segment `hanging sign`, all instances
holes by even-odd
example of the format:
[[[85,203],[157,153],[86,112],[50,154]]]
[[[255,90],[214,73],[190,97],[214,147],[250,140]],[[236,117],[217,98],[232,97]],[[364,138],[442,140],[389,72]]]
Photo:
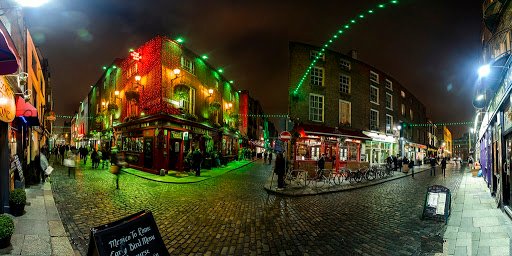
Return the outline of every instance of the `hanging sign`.
[[[423,210],[422,219],[428,218],[447,222],[449,216],[451,212],[451,194],[449,189],[443,186],[437,185],[432,186],[428,187]]]
[[[14,120],[16,111],[16,107],[14,93],[8,84],[5,83],[3,79],[0,79],[0,121],[6,122],[10,122]]]
[[[114,222],[100,226],[91,229],[87,256],[97,255],[101,256],[120,255],[156,255],[163,256],[170,255],[167,250],[162,239],[151,211],[142,211],[123,218]]]

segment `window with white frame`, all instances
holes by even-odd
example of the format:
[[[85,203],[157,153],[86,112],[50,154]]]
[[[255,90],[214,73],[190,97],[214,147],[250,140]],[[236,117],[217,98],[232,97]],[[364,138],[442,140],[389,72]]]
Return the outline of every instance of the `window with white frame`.
[[[402,102],[401,107],[401,112],[402,116],[405,116],[406,108],[405,110],[405,106]]]
[[[370,102],[375,104],[379,104],[379,88],[378,88],[374,86],[370,86]]]
[[[378,130],[379,126],[379,111],[372,109],[370,109],[370,130]]]
[[[410,114],[409,112],[411,121],[415,120],[412,118],[414,118],[413,114],[413,110],[411,108],[410,110]]]
[[[406,95],[404,91],[401,91],[401,97],[404,98],[406,97]]]
[[[195,67],[194,62],[189,59],[182,56],[181,59],[181,67],[185,70],[192,74],[196,73],[195,72]]]
[[[351,84],[351,77],[347,75],[341,74],[339,80],[340,78],[340,91],[341,93],[350,94]]]
[[[313,50],[311,50],[310,53],[310,58],[312,59],[316,59],[317,55],[319,58],[317,59],[324,61],[325,61],[325,53],[319,51]]]
[[[315,86],[323,86],[324,74],[324,69],[320,67],[313,67],[311,70],[310,76],[311,78],[311,84]]]
[[[324,96],[322,95],[314,94],[310,94],[309,101],[309,119],[312,121],[319,122],[323,122],[324,118]]]
[[[388,114],[386,114],[386,133],[388,134],[392,134],[393,132],[393,116],[392,116]]]
[[[393,110],[392,103],[393,99],[392,98],[392,94],[388,93],[386,93],[386,108],[390,110]]]
[[[379,83],[379,74],[375,73],[377,72],[371,71],[370,72],[370,81],[377,83]]]
[[[340,59],[340,64],[341,68],[345,69],[346,70],[351,70],[351,62],[343,59]]]
[[[185,113],[194,114],[195,112],[195,89],[191,87],[183,85],[179,85],[174,88],[174,99],[179,102],[179,107],[182,108]]]
[[[339,101],[339,122],[341,125],[345,125],[350,126],[351,124],[351,102],[340,100]]]
[[[392,81],[388,80],[390,79],[385,79],[385,85],[386,89],[393,91],[392,90]]]

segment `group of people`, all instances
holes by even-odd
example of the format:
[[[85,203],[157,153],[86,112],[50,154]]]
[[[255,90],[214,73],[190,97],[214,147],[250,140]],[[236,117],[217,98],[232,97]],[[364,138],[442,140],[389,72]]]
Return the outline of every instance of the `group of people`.
[[[273,153],[270,151],[267,152],[266,150],[263,154],[264,162],[265,163],[266,163],[268,158],[268,164],[270,165],[272,163]]]

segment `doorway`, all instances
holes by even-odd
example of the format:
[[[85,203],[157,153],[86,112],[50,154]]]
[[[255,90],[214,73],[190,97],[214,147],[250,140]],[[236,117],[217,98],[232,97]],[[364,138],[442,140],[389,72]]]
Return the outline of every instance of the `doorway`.
[[[180,139],[170,139],[170,141],[169,146],[170,144],[169,151],[169,169],[173,170],[177,170],[178,168],[177,164],[178,164],[181,151],[181,144],[182,140]]]
[[[153,137],[145,137],[144,140],[144,168],[152,168],[153,164]]]

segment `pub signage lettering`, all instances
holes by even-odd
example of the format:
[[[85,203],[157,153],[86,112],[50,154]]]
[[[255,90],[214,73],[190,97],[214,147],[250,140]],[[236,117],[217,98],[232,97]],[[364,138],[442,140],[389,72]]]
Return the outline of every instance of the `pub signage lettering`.
[[[152,214],[150,211],[142,211],[123,218],[117,221],[91,229],[87,256],[95,256],[93,255],[106,256],[138,255],[157,256],[165,256],[170,255],[165,246],[159,232]]]
[[[14,93],[8,84],[5,83],[4,80],[0,79],[0,121],[6,122],[10,122],[14,120],[16,111],[16,107]]]

